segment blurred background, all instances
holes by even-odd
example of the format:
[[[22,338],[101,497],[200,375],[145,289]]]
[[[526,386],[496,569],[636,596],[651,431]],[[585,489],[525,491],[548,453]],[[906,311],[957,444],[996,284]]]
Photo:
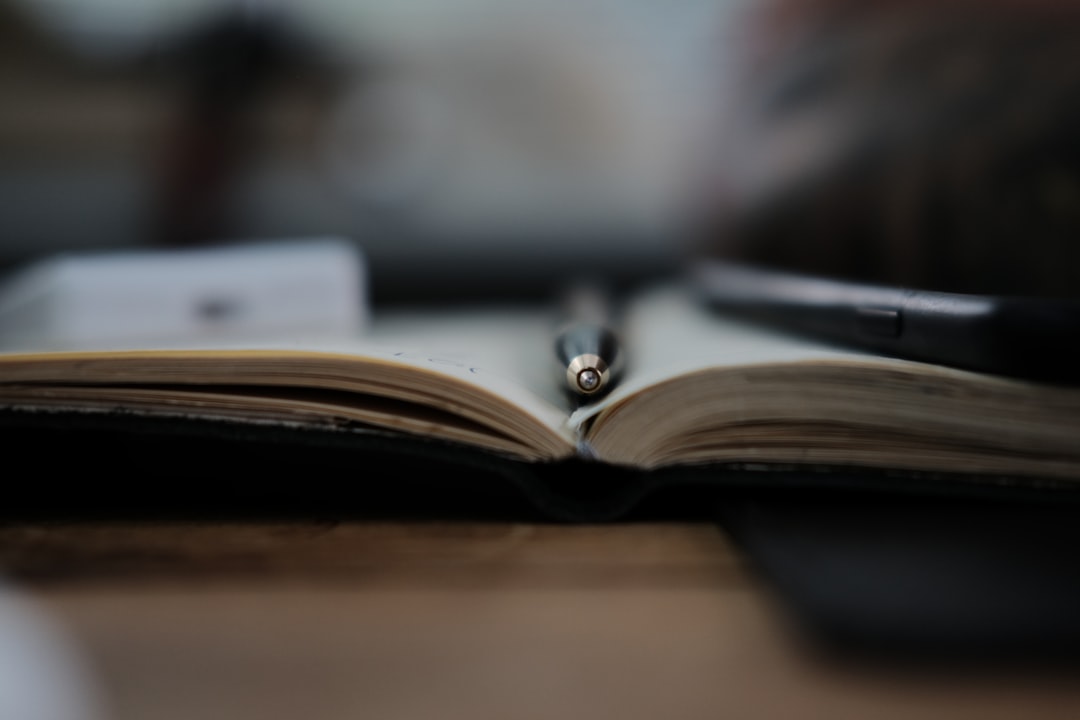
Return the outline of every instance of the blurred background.
[[[583,268],[631,282],[667,271],[679,261],[689,178],[715,89],[716,47],[734,3],[722,0],[544,2],[476,0],[386,2],[382,0],[1,0],[0,13],[0,262],[6,268],[49,253],[74,250],[195,245],[238,240],[337,235],[355,240],[368,255],[376,299],[546,293],[553,281]]]
[[[960,291],[1074,295],[1080,263],[1080,138],[1080,10],[1064,0],[970,2],[807,0],[652,0],[388,2],[384,0],[0,0],[0,267],[58,251],[124,247],[186,246],[236,240],[338,235],[360,244],[369,258],[375,299],[530,296],[581,270],[631,283],[675,270],[687,255],[722,255],[830,274]]]
[[[711,181],[701,183],[705,205],[698,206],[698,248],[709,254],[829,276],[953,292],[1075,297],[1080,287],[1080,113],[1080,6],[1067,0],[768,0],[747,5],[755,10],[741,14],[721,46],[725,59],[715,67],[726,75],[710,141]]]

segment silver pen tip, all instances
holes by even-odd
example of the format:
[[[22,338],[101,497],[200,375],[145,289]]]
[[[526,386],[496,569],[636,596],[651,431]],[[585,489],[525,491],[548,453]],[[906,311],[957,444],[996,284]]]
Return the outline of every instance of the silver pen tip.
[[[576,378],[578,386],[582,391],[588,393],[596,390],[600,386],[602,378],[601,373],[593,368],[585,368],[578,373]]]
[[[586,353],[573,358],[566,368],[566,379],[571,389],[581,394],[590,395],[600,392],[608,382],[609,370],[607,363],[597,355]]]

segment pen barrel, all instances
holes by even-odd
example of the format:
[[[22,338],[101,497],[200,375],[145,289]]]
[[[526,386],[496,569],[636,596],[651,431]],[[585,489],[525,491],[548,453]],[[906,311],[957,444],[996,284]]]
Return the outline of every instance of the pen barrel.
[[[560,333],[556,342],[556,357],[566,372],[566,383],[571,392],[581,395],[596,395],[608,390],[621,371],[622,358],[617,337],[611,329],[601,325],[583,323],[567,327]]]

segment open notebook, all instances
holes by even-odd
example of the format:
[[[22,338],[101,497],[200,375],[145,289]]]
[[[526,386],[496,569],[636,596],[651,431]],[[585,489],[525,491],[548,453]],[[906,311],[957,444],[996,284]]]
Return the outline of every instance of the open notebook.
[[[250,425],[331,429],[343,433],[377,433],[439,442],[524,463],[543,464],[578,458],[642,471],[715,465],[847,467],[1044,479],[1066,482],[1080,477],[1080,389],[1027,382],[843,350],[747,325],[709,312],[681,287],[659,286],[641,293],[626,306],[622,331],[627,366],[621,382],[599,402],[579,407],[562,392],[562,370],[556,366],[552,349],[553,317],[541,307],[384,313],[363,334],[339,340],[293,338],[273,343],[3,353],[0,357],[0,406],[10,410],[144,415],[210,419]]]

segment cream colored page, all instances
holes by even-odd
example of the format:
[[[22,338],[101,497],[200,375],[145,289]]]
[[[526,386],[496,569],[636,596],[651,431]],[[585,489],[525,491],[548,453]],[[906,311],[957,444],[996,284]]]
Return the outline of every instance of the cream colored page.
[[[565,433],[570,408],[566,398],[560,391],[552,347],[552,322],[548,310],[530,307],[502,309],[481,307],[473,309],[411,312],[406,311],[386,312],[376,317],[369,332],[359,342],[366,346],[391,352],[400,360],[445,372],[504,397],[546,424]]]
[[[686,289],[664,286],[644,293],[628,306],[622,331],[628,362],[623,380],[604,400],[573,413],[571,425],[577,427],[606,408],[648,387],[680,375],[718,366],[752,365],[830,359],[862,359],[876,363],[904,363],[856,351],[842,351],[824,345],[726,318],[711,312],[695,301]]]
[[[565,398],[559,394],[551,348],[551,325],[548,313],[540,308],[474,309],[446,311],[384,312],[375,314],[365,331],[354,336],[332,335],[295,336],[237,340],[226,338],[147,345],[131,343],[43,352],[33,347],[0,351],[0,358],[72,352],[98,354],[115,352],[202,351],[218,352],[251,351],[302,353],[329,353],[412,367],[428,374],[449,376],[500,398],[572,442],[572,436],[566,427],[569,407]]]

